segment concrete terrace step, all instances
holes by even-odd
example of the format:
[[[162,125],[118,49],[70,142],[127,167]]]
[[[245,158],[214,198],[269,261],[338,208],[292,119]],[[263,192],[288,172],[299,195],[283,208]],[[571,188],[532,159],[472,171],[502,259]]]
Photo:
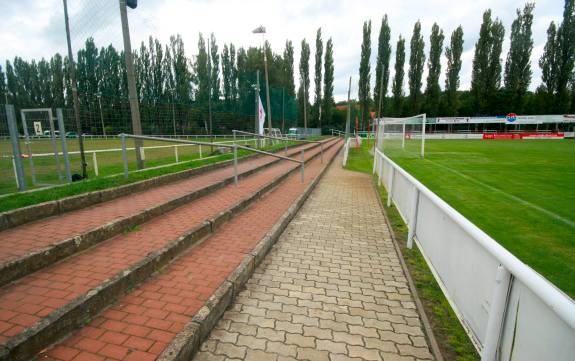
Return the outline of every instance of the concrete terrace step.
[[[255,175],[246,177],[237,186],[231,185],[218,189],[191,202],[143,224],[130,232],[125,232],[62,261],[23,278],[0,290],[0,339],[3,343],[1,359],[26,359],[72,330],[82,325],[110,303],[157,270],[163,267],[182,251],[214,230],[234,214],[261,196],[262,193],[272,188],[292,171],[297,171],[299,166],[290,162],[281,162],[265,168]],[[319,155],[319,147],[306,153],[306,159]]]
[[[201,338],[206,337],[215,322],[248,277],[305,199],[322,173],[341,147],[341,141],[326,151],[323,165],[317,157],[306,165],[305,182],[300,184],[299,174],[293,174],[259,201],[253,204],[204,240],[189,249],[167,267],[117,301],[81,329],[38,356],[42,360],[136,360],[141,361],[158,359],[165,360],[188,360],[196,349]]]
[[[146,221],[210,192],[233,182],[232,165],[213,170],[179,181],[101,203],[82,209],[43,219],[0,232],[0,286],[38,270],[75,253],[88,248],[123,231]],[[269,156],[247,159],[237,165],[240,177],[244,177],[276,163],[279,159]],[[316,144],[300,146],[289,150],[288,155],[297,155],[301,149],[308,150],[317,148]]]

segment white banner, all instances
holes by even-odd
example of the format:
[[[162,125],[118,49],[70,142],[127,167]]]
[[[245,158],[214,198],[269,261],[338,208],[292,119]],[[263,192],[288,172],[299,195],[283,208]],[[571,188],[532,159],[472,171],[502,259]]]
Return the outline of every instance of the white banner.
[[[260,135],[264,135],[264,128],[265,118],[266,114],[262,103],[261,98],[259,98],[259,105],[258,109],[259,117],[259,127],[258,132]]]

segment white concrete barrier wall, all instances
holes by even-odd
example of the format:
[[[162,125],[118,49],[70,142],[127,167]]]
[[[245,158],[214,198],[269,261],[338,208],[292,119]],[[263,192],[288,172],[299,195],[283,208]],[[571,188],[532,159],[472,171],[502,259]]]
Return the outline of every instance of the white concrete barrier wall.
[[[571,361],[575,359],[575,302],[539,274],[519,260],[413,177],[378,150],[375,150],[374,171],[384,186],[405,222],[409,226],[420,249],[445,295],[480,352],[483,360],[512,360],[531,361],[546,360]],[[509,275],[500,282],[496,281],[500,274]]]

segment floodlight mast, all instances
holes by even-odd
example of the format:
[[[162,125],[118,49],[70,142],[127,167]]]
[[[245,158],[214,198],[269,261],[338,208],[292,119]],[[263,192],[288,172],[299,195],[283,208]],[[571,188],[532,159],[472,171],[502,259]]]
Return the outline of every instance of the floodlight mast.
[[[265,43],[265,38],[266,28],[262,25],[253,30],[253,34],[262,34],[262,38],[263,44],[262,48],[264,57],[264,66],[266,86],[266,98],[267,108],[268,124],[268,128],[271,133],[272,125],[272,114],[270,102],[270,96],[269,83],[268,70],[266,50]]]

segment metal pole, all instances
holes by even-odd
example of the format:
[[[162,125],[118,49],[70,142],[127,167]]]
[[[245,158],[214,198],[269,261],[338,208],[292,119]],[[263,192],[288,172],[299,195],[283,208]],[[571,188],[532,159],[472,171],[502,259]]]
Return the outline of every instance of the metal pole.
[[[304,137],[307,133],[307,105],[306,86],[306,82],[304,78],[303,90],[303,94],[304,110]]]
[[[129,29],[126,6],[126,0],[119,0],[120,12],[122,27],[124,47],[124,55],[125,59],[128,84],[128,88],[133,132],[136,135],[142,135],[142,131],[140,117],[139,104],[137,95],[134,71],[133,57],[130,38]],[[142,142],[139,138],[134,140],[137,164],[138,169],[144,169],[144,160],[142,159],[140,150],[142,146]]]
[[[124,171],[124,178],[128,179],[128,161],[126,145],[126,139],[124,134],[121,134],[120,136],[121,140],[122,156]],[[136,153],[138,153],[137,150]]]
[[[305,160],[304,155],[304,151],[302,148],[301,153],[301,155],[300,178],[301,183],[305,182],[304,181],[304,168]]]
[[[25,180],[21,154],[20,149],[18,128],[17,128],[15,112],[13,105],[6,104],[5,109],[12,148],[14,165],[16,176],[16,180],[18,187],[19,191],[25,191],[27,188]]]
[[[174,146],[175,159],[176,163],[179,163],[179,159],[178,148],[177,146]]]
[[[36,176],[34,164],[33,159],[33,155],[31,147],[31,143],[30,138],[28,132],[26,119],[25,114],[21,109],[21,117],[23,128],[25,140],[26,147],[28,154],[29,165],[30,167],[32,179],[32,185],[35,186],[37,182],[36,180]]]
[[[350,130],[351,112],[351,103],[350,99],[351,83],[352,78],[350,75],[348,90],[348,99],[347,104],[348,102],[347,112],[347,116],[345,130],[345,141],[346,139],[346,142],[349,137]]]
[[[256,73],[256,78],[255,99],[255,129],[254,134],[259,134],[259,89],[259,70],[257,70]],[[259,136],[255,138],[257,138],[256,148],[259,148]]]
[[[174,136],[175,138],[177,134],[176,127],[175,112],[174,95],[174,90],[173,88],[171,92],[172,94],[172,112],[173,128]]]
[[[71,45],[69,23],[67,4],[67,0],[63,0],[67,41],[69,64],[69,70],[73,101],[75,119],[76,129],[78,137],[82,167],[82,177],[87,179],[87,164],[84,150],[82,125],[80,119],[80,103],[79,103],[75,71],[75,64]]]
[[[95,150],[92,154],[93,165],[95,174],[95,176],[99,176],[99,171],[97,157]]]
[[[237,161],[237,144],[234,143],[233,146],[233,162],[234,180],[234,184],[236,185],[238,184],[238,180]]]
[[[285,88],[282,87],[282,133],[285,133]]]
[[[107,139],[107,135],[106,133],[104,121],[102,109],[101,102],[101,95],[99,92],[97,95],[99,104],[100,116],[101,124],[104,138]]]
[[[61,107],[56,109],[58,124],[58,129],[59,127],[63,155],[64,159],[64,163],[66,176],[69,182],[72,182],[71,170],[69,157],[66,139],[65,134],[65,129],[63,117],[63,113]]]
[[[405,147],[405,120],[402,125],[402,149],[406,148]]]
[[[488,313],[488,319],[484,347],[481,354],[481,361],[493,361],[497,360],[497,352],[499,348],[500,338],[503,325],[503,320],[507,306],[508,295],[511,281],[512,280],[510,272],[502,265],[499,265],[497,271],[495,282],[495,287]]]
[[[210,42],[210,38],[208,37],[207,47],[208,53],[208,90],[209,88],[208,95],[208,113],[209,119],[210,137],[211,141],[209,142],[213,143],[213,134],[212,121],[211,100],[212,93],[211,84],[211,76],[212,78],[211,69],[211,63]],[[211,150],[210,148],[211,153],[213,153],[213,146],[211,146]]]
[[[421,151],[421,157],[424,158],[425,150],[425,137],[426,129],[425,131],[426,125],[426,114],[423,114],[422,123],[422,132]]]
[[[271,132],[272,126],[272,114],[270,100],[270,91],[269,87],[268,70],[266,51],[264,35],[262,34],[263,39],[264,37],[264,45],[263,49],[264,53],[264,66],[265,72],[266,90],[268,123],[268,127],[270,132]]]

